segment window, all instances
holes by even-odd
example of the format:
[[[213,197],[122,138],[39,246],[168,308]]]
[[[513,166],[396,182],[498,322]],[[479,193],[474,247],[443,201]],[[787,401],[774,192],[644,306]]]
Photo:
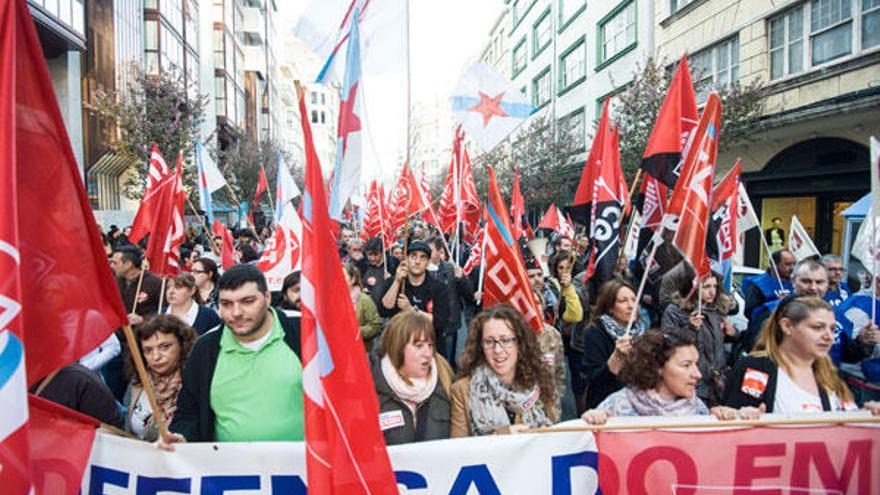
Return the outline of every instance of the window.
[[[670,0],[670,12],[671,14],[676,12],[695,0]]]
[[[691,66],[696,78],[695,86],[697,103],[707,100],[710,91],[717,87],[734,84],[738,79],[739,49],[738,37],[733,37],[718,43],[694,54],[691,60]]]
[[[224,76],[215,76],[215,111],[217,116],[226,116],[226,81]]]
[[[513,50],[513,63],[512,65],[513,73],[512,77],[515,77],[526,67],[527,61],[526,40],[524,36]]]
[[[559,66],[560,78],[559,90],[562,91],[581,81],[586,76],[586,48],[585,39],[583,38],[560,56],[560,62]]]
[[[312,110],[311,113],[311,122],[315,124],[318,123],[319,120],[318,113],[316,110]]]
[[[803,42],[803,24],[804,8],[802,4],[772,19],[770,23],[770,67],[771,79],[776,79],[783,76],[797,73],[803,70],[804,47]]]
[[[560,25],[566,25],[572,20],[574,16],[581,12],[585,7],[585,0],[558,0],[559,4],[559,19]]]
[[[314,92],[312,92],[311,95],[311,104],[314,105],[318,103],[318,94]]]
[[[323,111],[321,111],[320,114],[320,122],[321,124],[325,124],[326,122],[326,113]]]
[[[543,51],[548,46],[552,40],[552,30],[550,12],[549,7],[534,24],[532,32],[533,46],[533,58]]]
[[[636,44],[636,1],[631,1],[628,3],[622,4],[599,22],[599,65],[622,53]]]
[[[159,28],[157,20],[144,20],[144,59],[145,73],[151,75],[159,75]]]
[[[580,150],[585,149],[585,110],[581,108],[560,119],[560,139],[572,139],[575,149]]]
[[[862,0],[862,9],[861,7],[862,16],[861,20],[862,26],[861,39],[862,49],[871,48],[880,45],[880,0]]]
[[[851,0],[811,0],[810,38],[812,54],[812,64],[816,65],[851,53],[852,47],[852,33]]]
[[[549,102],[551,97],[550,74],[549,67],[548,67],[532,80],[533,105],[537,107],[541,107]]]
[[[520,4],[523,0],[514,0],[511,10],[512,16],[512,22],[515,27],[519,22],[521,13],[520,10],[521,7]],[[527,1],[529,0],[524,0]]]

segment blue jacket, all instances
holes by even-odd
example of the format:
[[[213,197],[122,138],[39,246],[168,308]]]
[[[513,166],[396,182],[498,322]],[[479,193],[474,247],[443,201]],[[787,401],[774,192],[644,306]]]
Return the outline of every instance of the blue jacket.
[[[783,289],[789,293],[793,293],[793,283],[789,280],[782,280],[782,291],[779,282],[773,274],[767,272],[744,279],[741,288],[745,302],[745,316],[750,319],[759,306],[770,301],[779,299]]]
[[[872,297],[868,294],[857,293],[848,298],[836,308],[835,314],[839,329],[836,336],[835,341],[829,353],[836,366],[843,362],[857,363],[861,362],[863,372],[867,380],[873,382],[880,382],[880,358],[872,358],[870,349],[854,338],[854,332],[871,320],[872,305]],[[880,325],[880,300],[873,300],[873,303],[877,309],[873,324]]]
[[[835,308],[839,307],[843,302],[849,298],[851,294],[850,290],[848,286],[845,282],[841,282],[839,285],[837,290],[828,290],[825,295],[824,300],[828,302]]]

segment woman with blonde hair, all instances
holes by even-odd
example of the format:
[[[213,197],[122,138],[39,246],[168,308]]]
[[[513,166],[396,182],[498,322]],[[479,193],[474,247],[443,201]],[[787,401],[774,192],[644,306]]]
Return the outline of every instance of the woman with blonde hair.
[[[435,350],[435,334],[432,322],[420,313],[402,312],[390,319],[382,335],[378,363],[373,366],[372,372],[380,407],[379,422],[387,444],[391,445],[449,438],[450,430],[450,387],[452,379],[452,368]]]
[[[555,387],[551,373],[541,360],[541,353],[535,332],[519,311],[508,305],[499,304],[481,312],[472,320],[459,372],[461,378],[452,385],[452,437],[476,436],[514,432],[551,425],[556,422],[555,405]]]
[[[759,335],[753,352],[748,356],[740,359],[728,380],[725,392],[725,405],[736,408],[764,404],[767,412],[793,414],[809,412],[840,411],[857,409],[851,392],[840,378],[828,354],[835,339],[835,317],[831,306],[821,298],[804,295],[792,295],[783,299],[765,323]]]

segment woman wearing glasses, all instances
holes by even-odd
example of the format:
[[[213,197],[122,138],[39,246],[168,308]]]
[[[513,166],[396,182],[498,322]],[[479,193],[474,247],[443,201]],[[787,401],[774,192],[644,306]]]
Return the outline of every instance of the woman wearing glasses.
[[[497,305],[481,312],[471,322],[459,373],[461,378],[452,385],[452,437],[476,436],[514,432],[551,425],[557,420],[554,413],[555,389],[551,374],[540,358],[541,354],[534,331],[518,311],[508,305]]]
[[[204,305],[210,307],[211,309],[218,310],[218,291],[217,282],[219,279],[219,274],[217,264],[212,260],[204,257],[196,259],[193,263],[191,272],[195,279],[199,294],[204,302]]]
[[[626,355],[619,375],[626,387],[610,395],[600,405],[582,414],[582,419],[591,424],[604,424],[612,416],[687,416],[712,414],[724,420],[739,418],[756,419],[762,412],[760,408],[748,407],[738,411],[728,407],[713,407],[710,411],[696,393],[701,374],[698,364],[700,357],[692,332],[680,329],[673,329],[665,332],[651,330],[633,339],[630,350]]]
[[[725,404],[732,407],[755,406],[763,404],[768,412],[791,414],[813,412],[850,410],[856,408],[851,392],[840,378],[828,354],[835,340],[835,316],[829,303],[817,297],[803,295],[797,296],[792,295],[783,299],[765,323],[757,339],[753,352],[739,361],[729,377],[725,391]]]

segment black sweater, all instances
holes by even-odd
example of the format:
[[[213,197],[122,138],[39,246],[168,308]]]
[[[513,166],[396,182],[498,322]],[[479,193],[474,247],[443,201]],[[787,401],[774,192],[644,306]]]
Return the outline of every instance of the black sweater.
[[[765,404],[767,413],[774,413],[774,407],[778,374],[778,365],[768,357],[747,356],[738,360],[735,367],[730,373],[726,382],[725,389],[724,405],[734,408],[739,408],[747,406],[759,407],[761,403]],[[831,411],[830,399],[824,389],[820,385],[819,394],[823,411]],[[756,376],[767,375],[766,384],[761,385],[763,381],[749,380],[744,387],[745,376],[748,371],[752,371]]]
[[[224,325],[220,325],[198,338],[184,366],[182,384],[177,400],[177,409],[170,427],[171,431],[183,435],[188,442],[208,442],[215,441],[215,416],[210,404],[210,390],[220,350],[220,342]],[[300,319],[288,317],[282,310],[276,310],[275,314],[279,319],[285,332],[284,341],[296,354],[301,360]]]
[[[586,329],[584,336],[584,351],[582,365],[582,370],[585,375],[587,383],[585,408],[592,409],[599,405],[604,399],[624,386],[623,382],[609,370],[607,363],[615,348],[615,341],[603,327],[600,321]]]

